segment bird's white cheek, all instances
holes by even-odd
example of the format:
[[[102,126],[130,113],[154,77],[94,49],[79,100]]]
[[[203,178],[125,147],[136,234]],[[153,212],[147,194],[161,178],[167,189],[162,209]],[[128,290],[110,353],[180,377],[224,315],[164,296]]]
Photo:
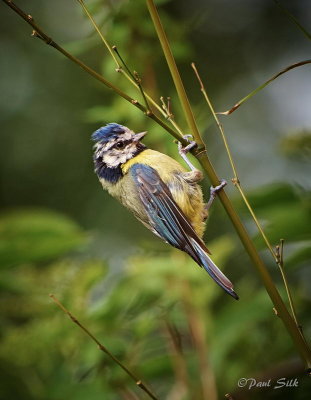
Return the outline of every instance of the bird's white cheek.
[[[107,166],[112,168],[116,167],[121,164],[123,164],[127,161],[132,158],[134,153],[135,153],[136,147],[133,143],[132,145],[128,145],[125,149],[121,150],[113,149],[102,154],[103,160],[103,161]]]
[[[136,150],[136,144],[132,144],[128,145],[125,149],[125,152],[124,153],[126,157],[126,160],[124,162],[132,158]]]
[[[111,153],[109,154],[105,154],[103,158],[104,163],[109,167],[113,168],[118,166],[120,163],[120,159],[117,154]]]
[[[128,160],[131,158],[130,152],[129,152],[127,148],[125,149],[117,155],[118,160],[119,164],[123,164]]]

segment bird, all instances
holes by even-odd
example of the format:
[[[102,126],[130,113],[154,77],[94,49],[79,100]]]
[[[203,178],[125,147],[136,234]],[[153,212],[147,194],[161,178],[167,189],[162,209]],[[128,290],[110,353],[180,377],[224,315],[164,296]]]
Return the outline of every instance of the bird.
[[[92,139],[95,143],[93,159],[95,171],[103,188],[113,197],[133,213],[135,217],[157,236],[172,246],[187,253],[199,266],[204,268],[216,283],[227,293],[237,300],[239,299],[230,280],[223,274],[210,257],[210,253],[202,239],[205,228],[208,209],[216,195],[217,191],[224,187],[225,181],[215,188],[211,188],[211,197],[208,203],[204,203],[202,189],[198,183],[204,178],[202,172],[195,168],[187,157],[187,152],[197,144],[190,140],[188,145],[184,147],[179,142],[179,152],[190,168],[190,172],[186,170],[179,162],[167,155],[149,148],[141,142],[147,131],[136,133],[127,127],[114,122],[101,127],[92,134]]]

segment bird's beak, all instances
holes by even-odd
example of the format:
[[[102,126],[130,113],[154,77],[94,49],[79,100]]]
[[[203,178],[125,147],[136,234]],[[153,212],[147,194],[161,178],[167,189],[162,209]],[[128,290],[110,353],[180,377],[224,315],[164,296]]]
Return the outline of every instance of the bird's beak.
[[[143,132],[142,132],[134,134],[133,139],[134,142],[137,142],[141,140],[147,133],[147,131]]]

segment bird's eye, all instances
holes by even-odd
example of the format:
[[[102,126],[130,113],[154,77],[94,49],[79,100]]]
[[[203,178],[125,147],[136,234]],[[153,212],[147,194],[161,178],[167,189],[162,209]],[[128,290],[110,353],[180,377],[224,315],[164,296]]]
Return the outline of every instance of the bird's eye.
[[[116,143],[116,147],[119,149],[123,149],[125,146],[124,142],[120,141]]]

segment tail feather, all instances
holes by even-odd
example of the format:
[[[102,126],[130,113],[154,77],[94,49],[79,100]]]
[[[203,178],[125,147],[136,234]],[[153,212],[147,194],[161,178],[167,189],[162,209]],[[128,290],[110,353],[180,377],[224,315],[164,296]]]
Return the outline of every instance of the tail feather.
[[[207,272],[219,286],[223,288],[227,293],[237,300],[240,298],[238,296],[233,289],[233,285],[229,279],[225,276],[215,264],[204,249],[200,245],[195,239],[191,239],[192,245],[196,250],[200,260],[200,264]]]

